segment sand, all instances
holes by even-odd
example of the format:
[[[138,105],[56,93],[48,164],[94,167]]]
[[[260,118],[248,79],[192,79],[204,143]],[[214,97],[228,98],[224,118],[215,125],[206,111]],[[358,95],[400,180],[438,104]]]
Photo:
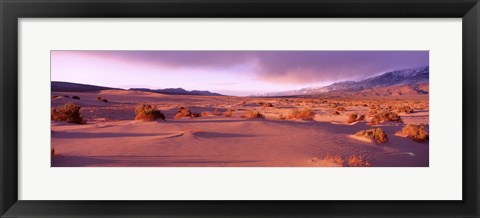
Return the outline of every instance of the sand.
[[[70,96],[52,98],[52,108],[71,102],[83,107],[80,112],[86,123],[81,125],[52,120],[52,146],[55,150],[52,160],[52,167],[313,167],[340,166],[330,161],[326,161],[325,157],[336,156],[346,159],[351,156],[361,156],[373,167],[429,167],[429,142],[420,143],[396,133],[407,123],[425,124],[428,130],[428,99],[416,99],[412,101],[389,99],[370,99],[358,100],[306,98],[266,98],[215,96],[170,95],[135,91],[110,90],[98,92],[53,92],[52,96]],[[372,126],[368,124],[368,119],[350,124],[346,122],[348,113],[368,114],[369,106],[362,106],[368,104],[399,104],[408,103],[421,106],[411,114],[400,114],[405,123],[387,122]],[[139,103],[153,104],[166,115],[167,119],[148,122],[134,120],[135,115],[134,108]],[[387,143],[379,144],[353,136],[356,132],[374,127],[383,129],[390,139]],[[286,116],[293,108],[311,107],[315,114],[313,120],[279,120],[279,114]],[[181,106],[187,107],[193,112],[199,113],[207,111],[218,115],[194,118],[171,119]],[[265,115],[265,119],[246,119],[240,117],[248,110],[256,110]],[[340,115],[332,115],[336,104],[342,104],[347,111],[339,111]],[[234,109],[232,117],[226,117],[222,114],[228,108]],[[271,102],[275,107],[262,108],[264,102]],[[107,99],[108,103],[96,100],[96,96]],[[72,96],[79,96],[80,100],[71,99]]]

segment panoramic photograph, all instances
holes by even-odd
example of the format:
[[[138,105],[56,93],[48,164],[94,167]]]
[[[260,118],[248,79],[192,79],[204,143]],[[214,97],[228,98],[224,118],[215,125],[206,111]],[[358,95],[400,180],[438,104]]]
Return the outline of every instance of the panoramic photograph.
[[[166,51],[120,50],[52,50],[51,56],[51,167],[429,167],[429,51],[325,51],[317,50],[170,50]]]

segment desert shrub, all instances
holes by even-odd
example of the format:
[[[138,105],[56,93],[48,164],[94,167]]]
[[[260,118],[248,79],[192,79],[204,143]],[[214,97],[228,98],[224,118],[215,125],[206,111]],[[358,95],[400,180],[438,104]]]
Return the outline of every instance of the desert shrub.
[[[108,103],[108,100],[106,99],[102,99],[103,102]]]
[[[349,123],[349,124],[357,121],[358,115],[354,113],[347,115],[347,123]]]
[[[58,98],[60,96],[56,95],[54,96],[51,97],[53,98]]]
[[[327,155],[329,156],[324,157],[322,160],[330,165],[339,166],[344,166],[344,160],[341,156],[335,155],[337,156],[333,156]]]
[[[336,115],[334,116],[339,115],[341,114],[337,111],[333,111],[332,114],[332,115]]]
[[[206,117],[212,115],[212,113],[205,111],[203,112],[201,112],[200,116],[202,117]]]
[[[368,113],[369,118],[370,117],[376,115],[379,111],[376,109],[370,109]]]
[[[51,120],[56,121],[65,121],[70,123],[83,124],[83,120],[80,114],[80,111],[81,107],[72,103],[68,103],[66,104],[58,107],[51,110]]]
[[[68,95],[64,95],[63,97],[70,98]]]
[[[80,100],[80,97],[76,96],[72,96],[72,99],[75,99]]]
[[[387,111],[386,112],[385,110],[380,113],[379,114],[382,119],[386,121],[389,121],[402,122],[402,121],[401,117],[397,114],[393,112]]]
[[[373,142],[380,143],[384,143],[388,142],[388,137],[386,133],[380,128],[375,128],[373,129],[363,130],[356,133],[355,132],[355,136],[363,137],[372,140]]]
[[[373,117],[370,121],[370,123],[368,124],[373,125],[377,125],[381,123],[381,122],[380,118],[377,117]]]
[[[423,142],[427,140],[428,140],[429,136],[428,132],[425,129],[425,128],[424,124],[417,125],[413,124],[408,124],[402,129],[401,133],[408,136],[410,138],[417,142]]]
[[[136,117],[135,115],[135,120],[152,121],[158,119],[166,120],[165,119],[165,115],[159,110],[154,106],[151,105],[141,104],[136,107],[135,111]]]
[[[387,121],[402,122],[403,122],[400,116],[397,114],[393,112],[386,110],[382,110],[382,111],[374,115],[370,123],[372,125],[376,125],[383,122]]]
[[[296,119],[311,120],[314,118],[315,114],[312,109],[308,108],[303,108],[301,109],[295,109],[291,111],[288,115],[287,119]]]
[[[365,120],[365,115],[361,114],[363,115],[360,115],[357,119],[357,121],[361,121]]]
[[[96,97],[96,100],[100,100],[99,101],[103,99],[100,97]]]
[[[271,103],[264,103],[263,106],[265,108],[269,107],[273,107],[273,104]]]
[[[279,115],[278,119],[281,120],[285,120],[286,118],[287,117],[283,114],[279,114]]]
[[[337,109],[335,110],[340,111],[345,111],[346,110],[345,107],[340,106],[335,108]]]
[[[246,111],[244,115],[240,116],[243,118],[251,119],[260,118],[262,119],[266,117],[261,113],[258,111],[252,111],[248,110],[250,111]]]
[[[324,164],[325,166],[344,167],[369,167],[370,163],[362,156],[352,156],[344,157],[337,155],[334,156],[328,155],[319,161],[315,160],[314,162],[320,162]]]
[[[347,161],[348,165],[348,166],[353,167],[369,167],[370,165],[370,163],[362,156],[350,156]]]
[[[225,117],[231,117],[233,113],[234,110],[230,108],[228,108],[226,112],[224,114]]]
[[[396,113],[402,113],[409,114],[414,112],[414,109],[409,106],[401,106],[396,108]]]
[[[191,118],[200,117],[200,114],[192,112],[186,108],[185,107],[181,107],[177,112],[174,117],[174,119],[179,119],[183,117],[189,117]]]

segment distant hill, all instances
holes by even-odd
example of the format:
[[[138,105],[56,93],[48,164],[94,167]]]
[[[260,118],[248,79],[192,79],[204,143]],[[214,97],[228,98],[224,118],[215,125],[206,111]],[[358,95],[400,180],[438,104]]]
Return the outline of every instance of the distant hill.
[[[357,95],[368,96],[368,95],[381,96],[410,95],[421,95],[428,94],[429,72],[429,66],[416,68],[400,70],[389,72],[360,81],[346,81],[335,83],[322,87],[304,88],[304,89],[264,94],[267,96],[290,96],[313,95],[336,95],[343,96],[341,95],[353,96]]]
[[[92,91],[113,90],[120,90],[122,89],[107,87],[99,86],[83,84],[74,83],[66,82],[52,81],[51,84],[51,91],[60,92],[87,92]]]
[[[84,84],[73,83],[67,82],[51,81],[51,91],[60,92],[87,92],[91,91],[114,90],[125,90],[123,89],[115,88],[99,86]],[[192,95],[215,96],[222,96],[221,94],[205,91],[196,90],[188,91],[182,88],[175,88],[159,89],[137,88],[132,88],[128,90],[131,90],[149,92],[165,94],[182,95]]]
[[[128,90],[131,90],[140,91],[158,93],[164,94],[183,95],[193,95],[212,96],[224,96],[220,94],[207,91],[203,91],[197,90],[188,91],[182,88],[177,88],[157,89],[137,88],[132,88]]]

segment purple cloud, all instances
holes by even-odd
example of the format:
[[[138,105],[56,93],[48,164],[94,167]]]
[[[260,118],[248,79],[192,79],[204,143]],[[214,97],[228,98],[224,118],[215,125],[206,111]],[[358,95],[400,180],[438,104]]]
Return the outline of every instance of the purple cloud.
[[[126,63],[146,65],[153,68],[184,68],[192,70],[207,70],[224,71],[230,73],[249,71],[254,74],[257,80],[274,83],[289,84],[299,84],[329,81],[357,80],[369,77],[386,71],[424,66],[429,66],[429,51],[424,51],[56,51],[59,55],[63,52],[89,56],[101,59]]]

